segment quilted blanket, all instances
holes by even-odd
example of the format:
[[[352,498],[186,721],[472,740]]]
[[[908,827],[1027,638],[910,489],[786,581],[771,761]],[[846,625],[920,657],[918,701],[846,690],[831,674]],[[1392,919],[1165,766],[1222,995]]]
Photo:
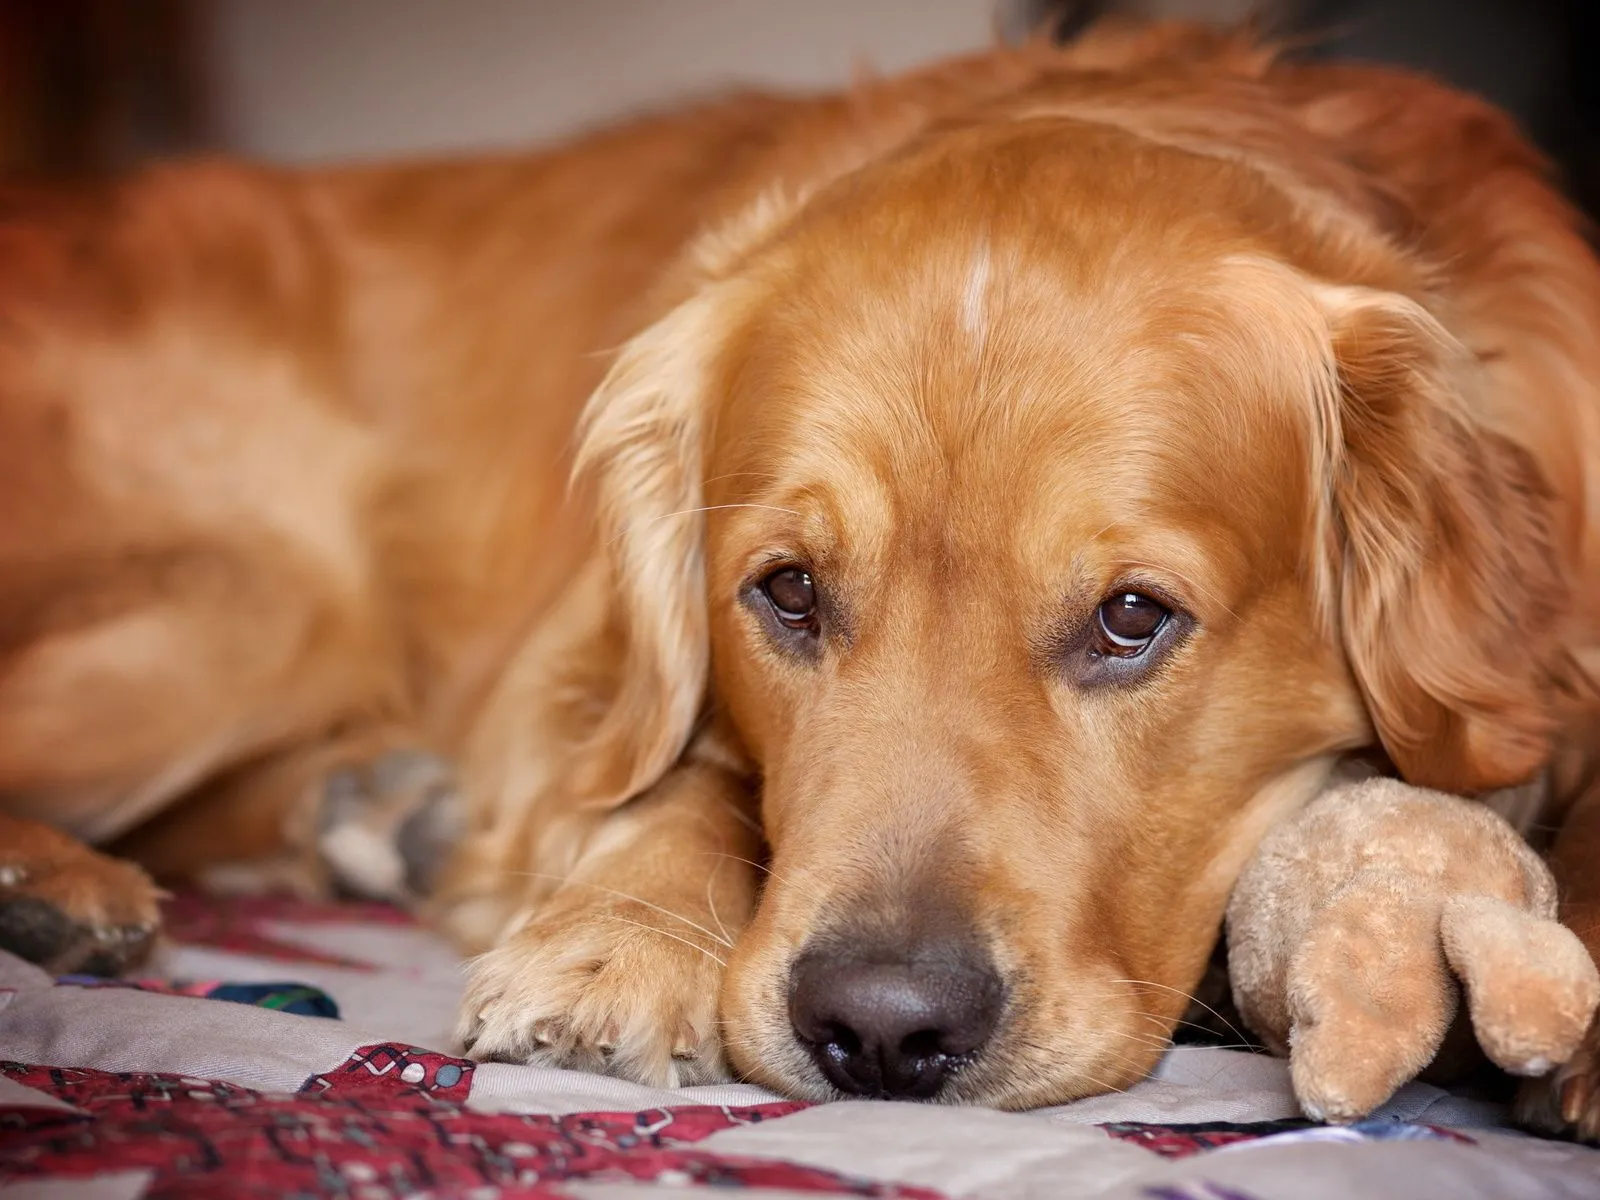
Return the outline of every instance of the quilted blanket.
[[[1258,1055],[1208,1047],[1174,1048],[1153,1078],[1123,1093],[1025,1114],[887,1103],[794,1104],[747,1085],[659,1091],[581,1073],[470,1062],[452,1053],[450,1030],[462,979],[451,949],[386,907],[177,899],[170,912],[171,941],[144,980],[57,979],[0,954],[0,1199],[101,1200],[171,1197],[480,1197],[681,1198],[743,1191],[753,1198],[819,1196],[1245,1200],[1561,1197],[1600,1200],[1600,1151],[1520,1136],[1503,1126],[1503,1111],[1414,1083],[1371,1120],[1351,1129],[1325,1129],[1298,1119],[1282,1062]]]

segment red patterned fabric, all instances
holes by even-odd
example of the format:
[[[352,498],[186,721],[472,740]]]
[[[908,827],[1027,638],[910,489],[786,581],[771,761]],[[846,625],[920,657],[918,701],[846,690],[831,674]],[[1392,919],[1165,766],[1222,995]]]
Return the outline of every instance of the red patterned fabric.
[[[1284,1121],[1241,1124],[1216,1122],[1203,1124],[1169,1125],[1129,1122],[1104,1123],[1101,1127],[1115,1140],[1130,1142],[1166,1158],[1179,1159],[1221,1147],[1307,1127],[1312,1123],[1301,1119]]]
[[[1132,1142],[1165,1158],[1180,1159],[1235,1144],[1270,1139],[1277,1145],[1295,1141],[1444,1141],[1469,1146],[1477,1144],[1472,1137],[1455,1130],[1432,1125],[1374,1119],[1347,1126],[1323,1126],[1309,1120],[1297,1119],[1243,1123],[1219,1122],[1167,1125],[1126,1122],[1104,1123],[1099,1127],[1116,1140]]]
[[[795,1189],[835,1195],[940,1200],[927,1189],[879,1184],[797,1164],[719,1155],[693,1146],[719,1130],[784,1117],[803,1105],[775,1104],[744,1108],[697,1107],[559,1116],[476,1113],[463,1108],[474,1066],[471,1062],[395,1044],[359,1048],[340,1068],[308,1079],[296,1095],[268,1094],[221,1082],[172,1076],[2,1064],[4,1076],[73,1105],[80,1113],[18,1108],[0,1111],[0,1181],[75,1178],[140,1169],[153,1173],[146,1197],[190,1200],[308,1195],[376,1200],[422,1192],[437,1196],[465,1196],[484,1188],[504,1189],[499,1196],[556,1197],[563,1181],[607,1179]]]

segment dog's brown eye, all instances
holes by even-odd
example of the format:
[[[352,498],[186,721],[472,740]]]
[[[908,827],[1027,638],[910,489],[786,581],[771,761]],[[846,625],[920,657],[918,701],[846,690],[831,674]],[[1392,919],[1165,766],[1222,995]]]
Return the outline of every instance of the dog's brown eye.
[[[809,627],[815,619],[816,599],[814,582],[810,573],[800,568],[790,567],[775,572],[764,580],[762,587],[778,619],[787,626],[798,629]]]
[[[1147,596],[1129,591],[1104,601],[1097,611],[1097,620],[1101,636],[1099,649],[1102,653],[1119,657],[1131,657],[1143,651],[1165,624],[1170,614],[1165,606]]]

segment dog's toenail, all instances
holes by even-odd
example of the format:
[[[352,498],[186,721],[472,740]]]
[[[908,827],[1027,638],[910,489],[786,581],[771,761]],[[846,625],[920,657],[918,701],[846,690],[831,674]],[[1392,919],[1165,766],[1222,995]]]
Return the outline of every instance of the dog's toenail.
[[[0,866],[0,886],[11,887],[21,884],[27,877],[27,870],[21,866],[11,865]]]
[[[562,1024],[557,1018],[543,1018],[534,1022],[531,1028],[531,1032],[534,1039],[538,1044],[546,1046],[553,1044],[560,1038],[562,1031]]]

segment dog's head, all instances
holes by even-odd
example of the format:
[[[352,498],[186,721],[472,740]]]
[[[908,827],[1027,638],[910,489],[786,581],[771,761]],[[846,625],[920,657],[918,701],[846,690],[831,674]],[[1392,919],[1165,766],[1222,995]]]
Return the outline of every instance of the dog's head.
[[[1473,422],[1471,394],[1478,366],[1429,311],[1424,281],[1376,233],[1335,245],[1331,221],[1251,166],[1160,144],[1111,125],[1041,117],[947,129],[771,214],[702,257],[694,293],[626,349],[591,411],[585,460],[600,479],[631,664],[601,744],[635,789],[667,768],[704,712],[760,779],[771,877],[729,964],[722,1001],[733,1061],[750,1079],[808,1098],[854,1093],[1029,1106],[1125,1085],[1150,1069],[1203,970],[1232,884],[1266,828],[1314,790],[1339,752],[1376,743],[1416,782],[1466,791],[1524,778],[1545,755],[1544,682],[1562,600],[1538,481],[1526,457]]]

